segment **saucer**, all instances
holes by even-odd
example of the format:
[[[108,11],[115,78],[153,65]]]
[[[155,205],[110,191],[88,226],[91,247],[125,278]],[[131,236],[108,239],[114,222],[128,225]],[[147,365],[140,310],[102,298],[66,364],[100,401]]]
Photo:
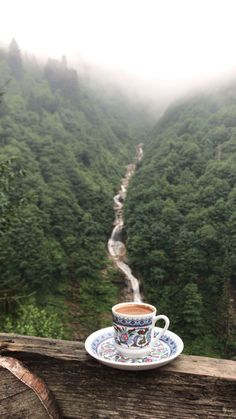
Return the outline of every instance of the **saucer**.
[[[93,333],[86,339],[85,346],[86,351],[94,358],[106,365],[115,368],[125,370],[144,370],[156,368],[164,365],[174,360],[182,352],[184,345],[180,337],[171,331],[167,330],[160,340],[156,341],[152,350],[148,356],[137,358],[127,358],[120,355],[115,348],[114,331],[113,327],[108,327],[99,330]],[[162,329],[155,326],[155,334],[158,334]]]

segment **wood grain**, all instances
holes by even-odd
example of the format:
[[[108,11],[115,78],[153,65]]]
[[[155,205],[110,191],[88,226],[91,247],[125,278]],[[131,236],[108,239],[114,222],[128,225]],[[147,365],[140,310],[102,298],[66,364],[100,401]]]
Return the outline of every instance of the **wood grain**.
[[[134,419],[157,418],[164,419],[168,418],[189,419],[199,418],[206,419],[223,418],[231,419],[236,418],[236,362],[203,357],[181,356],[172,363],[154,370],[137,372],[117,370],[103,366],[94,360],[85,353],[83,343],[0,334],[0,345],[5,356],[10,355],[22,361],[30,370],[44,380],[52,392],[59,406],[62,416],[66,418],[130,418]],[[38,418],[46,417],[35,395],[7,371],[0,369],[0,417]],[[20,416],[15,416],[20,412]]]
[[[27,369],[23,363],[16,359],[12,357],[8,356],[0,356],[0,366],[8,370],[12,374],[19,380],[33,391],[36,395],[40,401],[46,411],[49,418],[54,419],[60,419],[60,413],[57,406],[53,395],[50,391],[47,386],[42,379],[37,376]]]

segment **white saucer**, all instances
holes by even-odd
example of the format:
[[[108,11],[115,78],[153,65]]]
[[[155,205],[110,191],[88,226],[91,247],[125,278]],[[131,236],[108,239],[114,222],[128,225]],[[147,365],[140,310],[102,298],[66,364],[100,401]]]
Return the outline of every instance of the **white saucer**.
[[[181,338],[171,331],[167,330],[160,340],[157,340],[150,355],[140,358],[135,359],[122,357],[117,351],[115,347],[114,336],[114,331],[113,327],[106,327],[108,328],[101,329],[93,333],[86,339],[85,346],[86,351],[94,358],[106,365],[115,368],[125,370],[145,370],[160,367],[174,360],[182,351],[184,346]],[[155,327],[155,334],[160,332],[161,328]]]

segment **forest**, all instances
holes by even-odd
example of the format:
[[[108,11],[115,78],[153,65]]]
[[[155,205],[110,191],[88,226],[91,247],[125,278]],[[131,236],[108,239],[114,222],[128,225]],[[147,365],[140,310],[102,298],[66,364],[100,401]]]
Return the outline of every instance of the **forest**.
[[[125,221],[127,229],[127,245],[130,263],[142,282],[143,290],[146,299],[158,307],[158,312],[168,315],[171,320],[171,330],[175,330],[183,337],[185,344],[185,353],[222,357],[234,357],[236,350],[236,298],[236,106],[236,83],[231,83],[211,92],[198,94],[178,101],[170,107],[149,134],[145,143],[144,158],[131,182],[125,208]]]
[[[110,86],[106,89],[88,80],[69,67],[65,55],[60,61],[50,59],[43,65],[34,58],[22,54],[17,43],[13,38],[8,50],[0,49],[0,89],[1,93],[0,114],[0,232],[1,236],[0,255],[0,325],[2,331],[61,338],[78,338],[108,323],[107,314],[118,298],[119,288],[113,279],[117,275],[107,255],[107,241],[112,227],[113,217],[112,198],[118,187],[126,165],[135,155],[135,145],[150,127],[150,117],[146,114],[141,104],[135,105],[115,87]]]
[[[143,104],[131,99],[114,86],[92,82],[83,74],[70,67],[64,55],[60,60],[50,59],[44,64],[22,53],[14,38],[8,49],[0,49],[0,262],[0,326],[2,331],[33,335],[71,339],[83,339],[92,331],[110,324],[110,307],[119,301],[121,279],[107,255],[107,241],[111,232],[114,215],[112,200],[119,187],[126,166],[134,158],[136,146],[141,140],[144,144],[144,157],[130,183],[125,208],[125,233],[129,264],[141,283],[144,300],[154,304],[160,313],[168,315],[171,321],[171,329],[184,339],[185,353],[221,357],[234,357],[236,349],[235,319],[236,315],[236,105],[236,83],[232,82],[218,89],[188,97],[177,101],[169,107],[161,118],[156,114],[155,121]]]

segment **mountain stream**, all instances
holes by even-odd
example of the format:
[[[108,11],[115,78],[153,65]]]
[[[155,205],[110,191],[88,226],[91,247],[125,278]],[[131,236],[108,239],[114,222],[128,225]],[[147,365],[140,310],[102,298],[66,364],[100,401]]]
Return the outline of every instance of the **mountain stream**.
[[[142,300],[140,293],[139,283],[138,279],[134,277],[130,268],[124,261],[126,253],[126,248],[124,244],[121,240],[122,235],[122,231],[124,227],[123,210],[123,204],[125,200],[130,179],[134,173],[136,168],[137,163],[141,161],[143,156],[143,144],[136,145],[136,155],[134,163],[128,165],[125,176],[122,180],[121,185],[119,192],[115,195],[113,199],[114,203],[114,207],[115,216],[114,227],[110,238],[108,242],[108,249],[109,253],[119,270],[123,272],[126,277],[130,282],[131,287],[133,295],[133,302],[141,302]]]

